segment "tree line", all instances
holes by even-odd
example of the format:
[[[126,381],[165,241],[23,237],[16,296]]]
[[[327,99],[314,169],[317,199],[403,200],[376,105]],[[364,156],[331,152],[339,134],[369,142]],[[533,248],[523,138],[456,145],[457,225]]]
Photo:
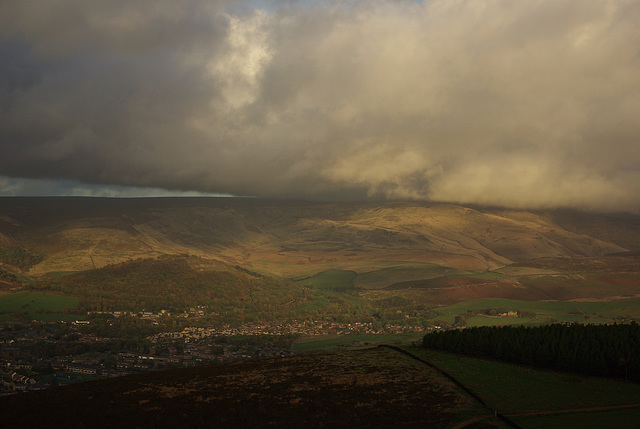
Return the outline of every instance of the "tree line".
[[[424,348],[444,351],[532,366],[540,368],[589,375],[622,378],[631,381],[640,382],[640,325],[633,322],[629,324],[596,325],[571,324],[573,325],[553,324],[534,327],[518,326],[492,327],[478,327],[429,333],[424,336],[422,344]]]

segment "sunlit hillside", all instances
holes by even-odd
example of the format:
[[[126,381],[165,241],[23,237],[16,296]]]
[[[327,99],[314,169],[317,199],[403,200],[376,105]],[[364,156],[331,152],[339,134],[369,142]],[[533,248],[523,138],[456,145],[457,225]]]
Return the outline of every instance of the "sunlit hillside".
[[[319,203],[233,198],[168,198],[144,199],[54,198],[2,198],[0,202],[0,248],[4,289],[13,289],[20,278],[34,280],[95,269],[141,259],[154,259],[169,255],[192,255],[219,267],[236,266],[270,277],[300,281],[306,278],[321,285],[330,271],[338,283],[322,291],[350,291],[371,302],[400,297],[416,304],[442,305],[486,297],[533,300],[608,299],[640,295],[638,255],[630,252],[640,249],[640,219],[608,217],[584,213],[509,210],[411,202],[361,203]]]

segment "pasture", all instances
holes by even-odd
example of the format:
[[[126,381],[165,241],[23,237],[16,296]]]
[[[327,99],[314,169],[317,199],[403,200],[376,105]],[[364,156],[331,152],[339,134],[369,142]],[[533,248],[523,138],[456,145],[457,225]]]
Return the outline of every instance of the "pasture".
[[[354,271],[336,270],[327,270],[310,277],[298,281],[297,283],[314,290],[314,301],[299,308],[299,310],[316,310],[327,306],[332,302],[345,302],[357,307],[362,307],[368,303],[356,295],[352,280],[357,275]]]
[[[31,319],[47,321],[70,320],[74,320],[78,319],[78,315],[67,314],[68,311],[78,308],[79,302],[77,298],[65,296],[28,291],[21,291],[0,296],[0,320],[6,320],[13,314],[22,314]]]
[[[640,299],[635,298],[605,301],[535,301],[513,300],[497,298],[482,298],[480,299],[470,300],[434,309],[438,314],[437,319],[450,323],[454,322],[456,316],[467,313],[492,308],[504,311],[517,310],[527,312],[531,316],[514,318],[498,317],[489,317],[477,315],[467,317],[467,326],[481,326],[515,324],[540,324],[554,322],[611,323],[625,319],[640,319]]]
[[[315,289],[328,290],[334,290],[338,288],[346,290],[353,289],[353,280],[358,274],[352,271],[334,270],[328,270],[319,273],[311,277],[298,281],[299,284]]]
[[[633,383],[604,378],[583,376],[533,369],[528,367],[427,350],[411,349],[411,352],[425,359],[451,374],[462,383],[486,402],[488,406],[509,417],[524,428],[554,428],[579,427],[600,428],[605,427],[628,428],[637,427],[637,423],[640,419],[640,408],[609,410],[596,410],[594,408],[623,406],[640,404],[640,385]],[[562,414],[537,415],[546,412],[556,412],[564,410],[583,410],[594,409],[588,412],[584,411]],[[531,413],[536,415],[523,415]]]
[[[439,265],[433,264],[426,264],[407,263],[369,271],[358,274],[354,281],[354,285],[359,289],[380,289],[392,285],[401,281],[409,281],[429,279],[455,273],[459,273],[459,271]]]

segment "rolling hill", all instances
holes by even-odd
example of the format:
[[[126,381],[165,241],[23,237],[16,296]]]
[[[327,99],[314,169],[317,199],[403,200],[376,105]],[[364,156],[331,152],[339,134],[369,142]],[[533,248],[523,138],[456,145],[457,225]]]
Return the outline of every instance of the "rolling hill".
[[[58,274],[88,272],[144,259],[156,261],[169,255],[189,255],[206,260],[222,272],[230,273],[230,267],[241,267],[270,278],[276,283],[284,279],[301,280],[329,270],[347,271],[354,274],[343,288],[354,288],[370,301],[398,295],[431,305],[448,304],[467,299],[491,296],[514,299],[577,299],[635,295],[639,293],[638,251],[640,247],[640,217],[607,216],[567,211],[531,211],[408,202],[323,203],[263,200],[248,198],[174,198],[124,199],[53,197],[49,198],[0,198],[0,262],[6,278],[18,275],[41,282]]]
[[[307,303],[309,298],[304,287],[294,282],[265,276],[218,261],[191,256],[168,255],[157,258],[139,259],[60,276],[45,276],[31,285],[36,291],[63,294],[80,298],[83,309],[87,311],[136,310],[181,312],[200,306],[216,314],[245,312],[268,320],[280,311],[288,311]]]
[[[265,261],[280,265],[283,272],[297,272],[291,265],[316,265],[340,260],[346,265],[356,266],[375,260],[433,262],[455,268],[490,269],[542,257],[571,257],[594,256],[640,249],[640,219],[622,219],[577,213],[573,224],[569,213],[511,211],[415,203],[354,203],[342,204],[295,202],[232,198],[155,198],[151,199],[49,198],[0,198],[0,246],[17,246],[47,255],[42,261],[33,265],[29,271],[33,276],[52,271],[80,271],[134,258],[185,253],[215,258],[234,263],[251,264]]]

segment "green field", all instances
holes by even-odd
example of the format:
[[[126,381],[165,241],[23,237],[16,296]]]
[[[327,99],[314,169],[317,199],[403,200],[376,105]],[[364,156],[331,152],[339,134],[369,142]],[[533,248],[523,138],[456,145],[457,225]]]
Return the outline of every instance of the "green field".
[[[355,289],[353,285],[353,280],[357,275],[354,271],[338,270],[327,270],[310,277],[298,281],[297,283],[314,290],[314,300],[308,304],[300,307],[296,310],[317,310],[329,306],[332,301],[335,303],[345,302],[356,307],[362,307],[368,303],[355,295]]]
[[[442,276],[453,273],[458,273],[459,271],[439,265],[433,264],[410,264],[409,263],[398,266],[398,264],[390,267],[362,273],[357,275],[354,281],[354,285],[360,289],[379,289],[401,282],[429,279]]]
[[[299,284],[315,289],[326,290],[334,290],[337,288],[345,288],[346,291],[354,288],[353,279],[358,275],[354,271],[334,270],[328,270],[319,273],[311,277],[298,281]]]
[[[607,427],[626,428],[637,427],[640,420],[640,408],[609,411],[585,412],[538,416],[516,416],[517,414],[549,411],[570,410],[636,404],[640,404],[640,384],[595,377],[590,377],[539,370],[521,366],[427,350],[410,349],[413,353],[425,359],[451,374],[462,383],[486,402],[488,406],[510,417],[524,428],[577,427],[589,427],[598,428]]]
[[[64,311],[76,309],[79,304],[79,299],[71,297],[27,291],[23,291],[0,296],[0,320],[6,320],[17,313],[25,315],[26,318],[45,321],[74,320],[78,319],[77,315],[68,314]]]
[[[576,414],[575,413],[555,415],[528,416],[510,417],[523,428],[532,429],[565,429],[569,428],[592,429],[612,428],[621,429],[639,429],[640,413],[638,408],[631,409],[612,410],[593,412],[588,412]]]
[[[450,323],[454,322],[456,316],[471,311],[476,311],[491,308],[496,308],[504,311],[519,310],[536,314],[532,317],[510,318],[492,318],[478,315],[467,318],[467,326],[478,326],[520,324],[540,324],[553,322],[612,323],[622,317],[629,319],[634,318],[640,318],[640,299],[629,299],[610,301],[593,302],[543,301],[528,301],[493,298],[484,298],[462,302],[447,306],[437,308],[437,319]]]
[[[491,280],[500,280],[504,278],[504,276],[502,273],[490,271],[480,273],[460,274],[454,274],[446,276],[448,277],[472,278]]]

